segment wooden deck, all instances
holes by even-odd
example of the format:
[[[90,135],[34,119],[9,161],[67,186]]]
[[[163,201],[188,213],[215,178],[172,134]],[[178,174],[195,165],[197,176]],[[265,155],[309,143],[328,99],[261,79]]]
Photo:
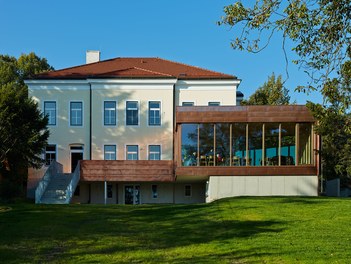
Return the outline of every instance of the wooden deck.
[[[173,161],[165,160],[132,160],[83,160],[81,163],[81,172],[80,181],[102,181],[127,182],[174,182],[174,176]]]

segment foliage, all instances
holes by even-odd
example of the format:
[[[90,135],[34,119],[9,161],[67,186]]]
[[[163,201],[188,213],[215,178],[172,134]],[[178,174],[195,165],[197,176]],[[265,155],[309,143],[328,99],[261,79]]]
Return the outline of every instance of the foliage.
[[[315,89],[314,83],[318,85],[322,80],[322,85],[326,82],[331,73],[340,70],[340,66],[351,52],[351,46],[349,45],[351,41],[351,1],[347,0],[293,0],[289,1],[273,0],[257,0],[249,7],[244,6],[240,1],[228,6],[224,7],[224,15],[218,25],[228,25],[235,28],[236,37],[231,44],[233,48],[256,53],[262,50],[268,45],[273,35],[279,33],[282,37],[283,48],[285,53],[285,42],[288,37],[294,44],[293,51],[298,55],[299,59],[293,62],[304,68],[314,81],[307,89]],[[301,85],[300,90],[304,89]]]
[[[251,95],[248,100],[244,100],[240,103],[243,105],[285,105],[289,104],[290,98],[289,94],[289,90],[283,86],[282,77],[280,74],[276,79],[274,72],[272,75],[268,77],[268,81],[266,82]]]
[[[320,153],[323,160],[324,175],[328,178],[336,178],[351,179],[351,116],[349,111],[351,102],[351,61],[346,61],[341,68],[340,77],[338,78],[329,79],[325,84],[321,92],[326,99],[327,105],[318,104],[310,102],[307,105],[313,114],[315,118],[319,121],[316,127],[316,132],[322,136],[322,149]]]
[[[23,54],[18,59],[5,55],[0,55],[0,174],[5,178],[2,183],[8,182],[21,188],[24,180],[22,175],[28,166],[36,168],[42,166],[42,160],[39,155],[41,154],[46,144],[49,133],[47,126],[47,119],[38,109],[37,103],[28,98],[28,93],[26,85],[24,83],[24,79],[29,78],[40,72],[51,70],[53,68],[47,64],[46,59],[39,58],[33,52],[27,55]],[[7,185],[1,187],[6,190]]]
[[[285,197],[242,197],[221,200],[208,204],[180,205],[143,205],[139,206],[99,205],[56,205],[10,204],[11,210],[8,205],[0,206],[0,254],[2,263],[348,263],[351,258],[350,232],[351,204],[349,199],[339,199],[319,197],[311,198]]]

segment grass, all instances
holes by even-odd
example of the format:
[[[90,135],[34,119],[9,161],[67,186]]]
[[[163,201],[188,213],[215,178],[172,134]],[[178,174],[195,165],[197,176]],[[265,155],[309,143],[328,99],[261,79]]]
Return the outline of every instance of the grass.
[[[36,205],[27,203],[0,205],[0,263],[6,263],[351,263],[351,199],[317,198],[292,198],[272,197],[268,198],[242,197],[221,200],[210,204],[184,205],[144,205],[140,206],[102,205]]]

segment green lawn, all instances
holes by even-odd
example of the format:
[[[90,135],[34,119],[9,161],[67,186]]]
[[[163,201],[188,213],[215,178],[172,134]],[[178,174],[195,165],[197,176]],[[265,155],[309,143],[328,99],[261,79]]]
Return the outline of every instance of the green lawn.
[[[351,263],[351,199],[315,198],[254,198],[250,197],[226,199],[209,204],[185,205],[161,205],[124,206],[116,205],[107,206],[101,205],[37,205],[26,203],[6,205],[0,205],[0,263],[45,263],[49,262],[60,263]]]

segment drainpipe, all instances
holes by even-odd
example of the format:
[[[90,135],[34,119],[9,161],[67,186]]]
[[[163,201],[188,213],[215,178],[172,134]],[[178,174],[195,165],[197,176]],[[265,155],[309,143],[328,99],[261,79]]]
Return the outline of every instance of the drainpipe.
[[[90,152],[90,160],[92,160],[92,89],[90,81],[89,84],[89,89],[90,95],[89,93],[90,99],[90,112],[89,119],[90,117],[89,128],[89,142],[90,148],[89,146]]]
[[[176,105],[175,98],[176,94],[175,89],[175,84],[173,84],[173,121],[172,119],[173,127],[173,144],[172,148],[173,150],[172,154],[173,172],[173,180],[174,178],[173,187],[173,204],[175,204],[175,163],[176,165],[175,160],[175,138],[176,120]],[[178,143],[179,145],[179,142]]]
[[[105,177],[104,186],[104,203],[106,206],[107,202],[107,182]]]

